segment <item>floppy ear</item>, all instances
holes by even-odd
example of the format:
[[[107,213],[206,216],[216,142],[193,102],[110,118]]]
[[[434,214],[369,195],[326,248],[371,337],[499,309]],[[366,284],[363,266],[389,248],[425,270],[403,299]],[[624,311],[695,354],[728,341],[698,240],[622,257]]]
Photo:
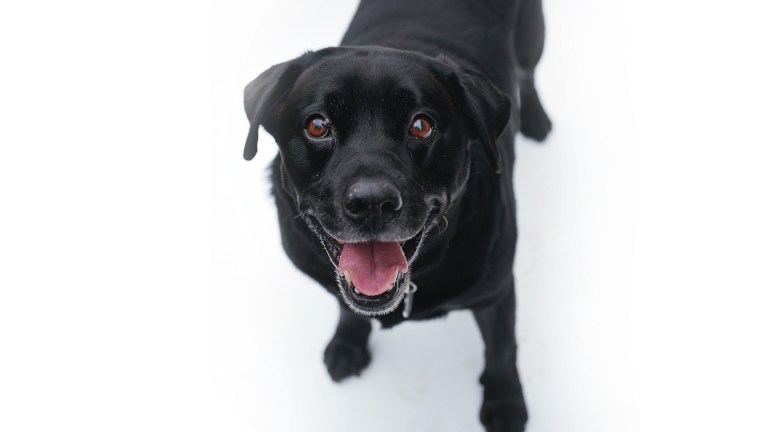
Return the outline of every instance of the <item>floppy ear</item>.
[[[472,121],[477,137],[481,142],[488,156],[496,175],[501,173],[499,148],[497,141],[510,120],[511,108],[511,102],[509,97],[503,93],[484,76],[478,73],[465,73],[460,75],[460,81],[464,90],[465,110]]]
[[[470,122],[471,131],[476,139],[480,141],[491,163],[494,170],[498,175],[501,171],[499,150],[497,140],[510,120],[511,110],[511,101],[509,97],[498,89],[486,76],[478,72],[465,69],[460,67],[444,56],[439,56],[437,60],[453,69],[454,78],[457,82],[461,109]]]
[[[246,114],[250,122],[250,129],[246,141],[243,155],[246,160],[250,160],[254,158],[257,152],[259,125],[271,126],[276,106],[287,96],[296,80],[304,69],[305,62],[300,60],[304,59],[310,54],[308,53],[303,56],[293,60],[272,66],[247,85],[244,92],[244,101]]]

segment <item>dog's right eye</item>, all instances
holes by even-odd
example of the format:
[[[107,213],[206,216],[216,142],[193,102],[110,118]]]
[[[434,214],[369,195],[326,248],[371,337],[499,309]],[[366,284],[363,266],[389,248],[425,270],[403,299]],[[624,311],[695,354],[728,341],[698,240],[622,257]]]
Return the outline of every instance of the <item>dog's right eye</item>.
[[[323,116],[318,114],[310,117],[308,120],[305,130],[309,137],[317,139],[326,137],[329,133],[330,129],[328,120]]]
[[[432,123],[427,117],[423,115],[419,115],[413,120],[409,129],[409,134],[413,137],[419,139],[427,139],[433,136],[434,129]]]

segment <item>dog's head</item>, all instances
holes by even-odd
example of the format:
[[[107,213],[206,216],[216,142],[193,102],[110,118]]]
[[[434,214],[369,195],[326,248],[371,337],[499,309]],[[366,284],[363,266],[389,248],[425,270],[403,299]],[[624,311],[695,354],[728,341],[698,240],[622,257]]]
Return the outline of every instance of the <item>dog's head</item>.
[[[369,47],[341,47],[308,53],[296,59],[273,66],[248,85],[245,90],[245,109],[251,124],[243,155],[248,161],[256,155],[259,125],[273,135],[280,149],[283,188],[294,198],[298,212],[323,245],[335,270],[342,298],[352,310],[365,315],[379,315],[391,312],[400,304],[410,280],[410,268],[426,235],[464,188],[470,173],[470,145],[481,145],[487,156],[473,166],[498,171],[499,157],[496,141],[510,117],[510,100],[481,75],[464,70],[443,56],[434,58],[407,51]]]

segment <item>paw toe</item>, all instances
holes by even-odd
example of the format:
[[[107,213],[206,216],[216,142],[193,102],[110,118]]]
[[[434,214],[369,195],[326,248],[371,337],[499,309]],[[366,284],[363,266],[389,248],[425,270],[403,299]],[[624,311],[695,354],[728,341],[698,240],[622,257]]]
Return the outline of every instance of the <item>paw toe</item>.
[[[487,432],[521,432],[525,430],[525,426],[527,419],[527,412],[524,403],[520,400],[484,400],[480,414],[481,421]]]
[[[335,337],[327,346],[324,355],[324,361],[332,380],[338,382],[348,377],[360,374],[370,362],[370,354],[366,346],[360,346]]]
[[[525,136],[538,141],[543,141],[552,129],[552,122],[539,104],[526,108],[525,106],[521,111],[521,133]]]

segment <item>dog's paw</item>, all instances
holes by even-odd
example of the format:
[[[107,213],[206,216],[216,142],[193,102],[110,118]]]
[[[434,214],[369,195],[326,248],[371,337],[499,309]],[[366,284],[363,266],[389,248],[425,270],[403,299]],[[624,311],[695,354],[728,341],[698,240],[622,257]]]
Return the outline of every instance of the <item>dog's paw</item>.
[[[502,400],[484,399],[481,409],[480,416],[481,421],[487,432],[520,432],[524,431],[527,420],[527,411],[524,402],[519,399],[506,399]]]
[[[370,362],[371,357],[366,345],[355,344],[338,337],[334,337],[325,349],[324,358],[324,362],[333,381],[338,382],[348,377],[360,374]]]
[[[520,130],[523,135],[539,142],[544,140],[552,129],[552,125],[551,121],[543,108],[536,92],[533,89],[530,94],[524,94],[521,90],[521,128]]]

